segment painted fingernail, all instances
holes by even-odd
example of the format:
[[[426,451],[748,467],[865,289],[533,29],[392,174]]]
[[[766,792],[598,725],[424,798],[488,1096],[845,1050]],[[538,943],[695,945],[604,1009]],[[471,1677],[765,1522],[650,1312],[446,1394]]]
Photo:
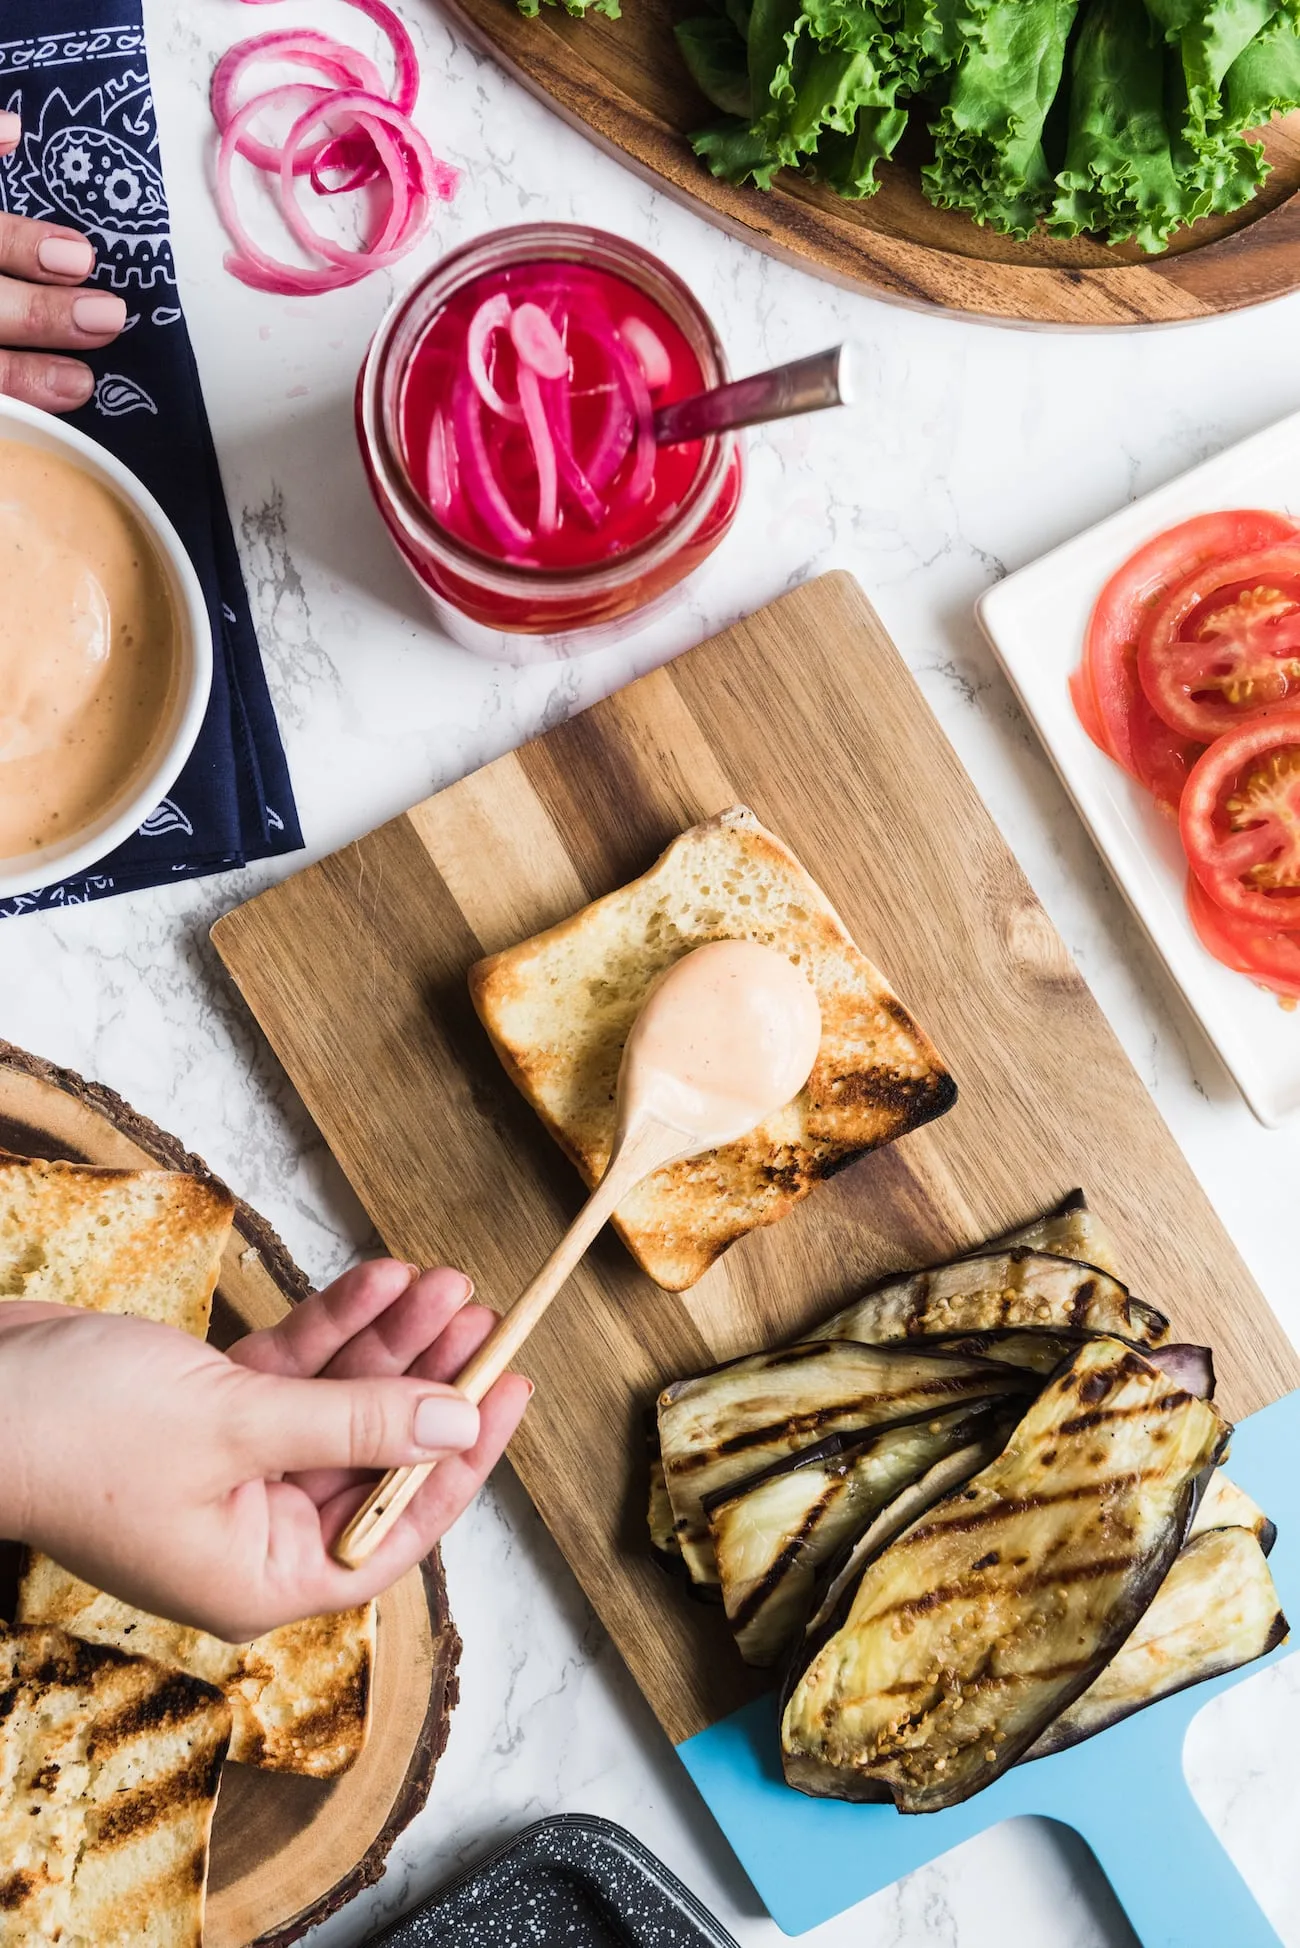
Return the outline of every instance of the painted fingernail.
[[[405,1267],[411,1275],[412,1280],[417,1279],[421,1274],[421,1270],[418,1265],[407,1263]]]
[[[530,1380],[526,1382],[528,1389],[528,1399],[530,1402],[536,1391],[535,1383]]]
[[[86,240],[51,236],[41,240],[37,250],[37,258],[42,269],[54,275],[82,278],[88,275],[94,264],[94,250]]]
[[[75,299],[72,308],[72,317],[78,329],[89,335],[98,336],[120,332],[126,321],[127,312],[124,300],[118,296],[106,293],[89,293]]]
[[[16,145],[21,136],[21,120],[19,115],[10,111],[0,111],[0,149],[8,149]]]
[[[473,1447],[479,1432],[479,1413],[471,1401],[455,1395],[429,1396],[418,1404],[415,1413],[413,1431],[416,1444],[425,1450],[459,1451]]]
[[[94,377],[86,366],[74,361],[51,360],[47,369],[47,382],[51,393],[59,400],[71,406],[85,403],[90,397],[94,388]]]

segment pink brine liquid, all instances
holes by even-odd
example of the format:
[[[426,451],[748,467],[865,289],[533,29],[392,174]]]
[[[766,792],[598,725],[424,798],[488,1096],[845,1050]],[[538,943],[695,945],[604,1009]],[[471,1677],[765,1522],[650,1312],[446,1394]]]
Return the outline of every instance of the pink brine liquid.
[[[470,547],[500,562],[562,574],[611,562],[655,536],[677,513],[701,466],[700,444],[655,447],[650,424],[653,410],[704,388],[699,361],[679,327],[649,295],[613,272],[560,259],[487,270],[453,293],[434,315],[409,359],[400,403],[400,430],[407,475],[441,526]],[[735,494],[723,495],[725,521],[710,520],[697,540],[713,546],[734,509]]]

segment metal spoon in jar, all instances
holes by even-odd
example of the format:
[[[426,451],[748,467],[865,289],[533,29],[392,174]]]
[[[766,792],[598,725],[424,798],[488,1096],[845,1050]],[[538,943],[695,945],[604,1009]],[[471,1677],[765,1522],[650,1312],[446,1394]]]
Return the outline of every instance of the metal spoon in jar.
[[[834,406],[854,404],[856,354],[850,343],[740,379],[659,408],[652,419],[655,445],[672,445]]]
[[[457,1378],[456,1385],[472,1400],[479,1403],[510,1363],[620,1202],[653,1171],[740,1139],[793,1099],[808,1081],[821,1043],[821,1009],[808,977],[778,950],[751,941],[729,940],[702,945],[675,962],[652,987],[628,1035],[619,1070],[612,1151],[603,1176],[557,1249]],[[424,1462],[387,1473],[335,1542],[333,1554],[343,1564],[356,1568],[379,1546],[437,1464]]]

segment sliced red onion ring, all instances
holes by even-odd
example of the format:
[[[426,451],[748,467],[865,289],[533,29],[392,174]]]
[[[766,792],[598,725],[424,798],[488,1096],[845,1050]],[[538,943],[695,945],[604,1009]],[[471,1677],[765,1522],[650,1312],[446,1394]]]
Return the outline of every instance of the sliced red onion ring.
[[[332,260],[328,268],[306,268],[277,259],[256,242],[239,217],[232,181],[233,162],[247,124],[259,109],[283,94],[295,92],[291,85],[252,99],[237,112],[222,136],[217,162],[216,179],[217,206],[236,250],[226,258],[226,267],[244,283],[282,295],[307,295],[337,289],[357,281],[375,267],[374,257],[366,252],[352,252],[350,258]],[[403,159],[386,131],[376,119],[375,130],[395,163],[394,199],[381,233],[375,240],[375,251],[385,255],[398,241],[401,221],[407,222],[410,243],[418,235],[410,221],[414,205],[403,180],[402,198],[398,197],[397,182],[402,179]],[[391,104],[381,104],[392,115]],[[286,161],[291,165],[292,155],[287,152]],[[319,104],[312,114],[323,112]]]
[[[230,49],[217,64],[211,83],[211,107],[218,129],[223,133],[238,110],[235,98],[239,83],[248,67],[264,57],[312,68],[336,87],[357,88],[382,96],[384,88],[378,68],[365,55],[327,36],[307,30],[278,30],[245,41]],[[240,139],[239,153],[257,167],[267,171],[278,171],[283,149],[246,132]],[[315,167],[323,152],[335,146],[336,138],[328,138],[319,145],[315,156],[305,153],[298,158],[296,168],[304,173]],[[249,0],[252,5],[265,0]]]
[[[672,376],[672,367],[669,355],[661,340],[648,323],[637,316],[629,316],[618,326],[618,335],[637,360],[648,387],[652,393],[668,384]]]
[[[519,372],[519,394],[523,417],[532,448],[537,471],[538,491],[537,534],[544,536],[553,535],[558,524],[558,468],[556,448],[537,373],[529,364],[521,362]]]
[[[434,159],[425,139],[405,115],[391,104],[360,91],[342,91],[312,105],[295,121],[286,138],[280,166],[281,208],[286,222],[300,246],[338,266],[351,267],[362,261],[368,271],[384,267],[405,255],[420,238],[429,200],[425,186],[434,172]],[[326,114],[350,114],[367,131],[391,185],[393,202],[382,235],[358,250],[323,235],[309,221],[297,200],[293,162],[311,132]],[[391,130],[401,137],[401,148],[393,139]],[[245,0],[252,5],[263,0]]]
[[[419,69],[417,55],[409,33],[400,17],[381,0],[346,0],[378,25],[389,39],[394,59],[395,77],[390,99],[400,111],[409,114],[417,99],[419,87]],[[278,0],[244,0],[245,4],[275,4]],[[334,43],[350,57],[355,52],[342,43]]]
[[[516,307],[509,317],[510,334],[522,367],[530,370],[538,379],[559,380],[568,376],[570,365],[569,356],[555,324],[538,305],[526,301]]]
[[[431,501],[436,514],[446,515],[456,498],[456,451],[445,417],[440,409],[435,409],[431,425],[427,467]]]
[[[492,539],[507,555],[526,556],[533,540],[532,532],[521,524],[510,507],[503,489],[492,468],[481,421],[482,402],[468,375],[462,374],[453,389],[453,427],[462,480],[469,498]]]
[[[505,400],[492,382],[487,369],[487,349],[490,338],[496,330],[508,328],[511,316],[510,299],[502,292],[484,301],[473,314],[467,330],[466,351],[469,374],[480,399],[497,415],[514,423],[522,422],[523,413],[520,405]]]

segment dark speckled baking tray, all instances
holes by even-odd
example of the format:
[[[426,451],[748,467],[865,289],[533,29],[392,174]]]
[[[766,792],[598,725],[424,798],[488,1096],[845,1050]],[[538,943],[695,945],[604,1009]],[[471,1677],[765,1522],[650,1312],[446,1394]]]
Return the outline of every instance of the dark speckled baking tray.
[[[386,1931],[371,1938],[371,1948],[738,1948],[736,1943],[681,1882],[627,1831],[601,1818],[561,1814],[539,1822]]]

